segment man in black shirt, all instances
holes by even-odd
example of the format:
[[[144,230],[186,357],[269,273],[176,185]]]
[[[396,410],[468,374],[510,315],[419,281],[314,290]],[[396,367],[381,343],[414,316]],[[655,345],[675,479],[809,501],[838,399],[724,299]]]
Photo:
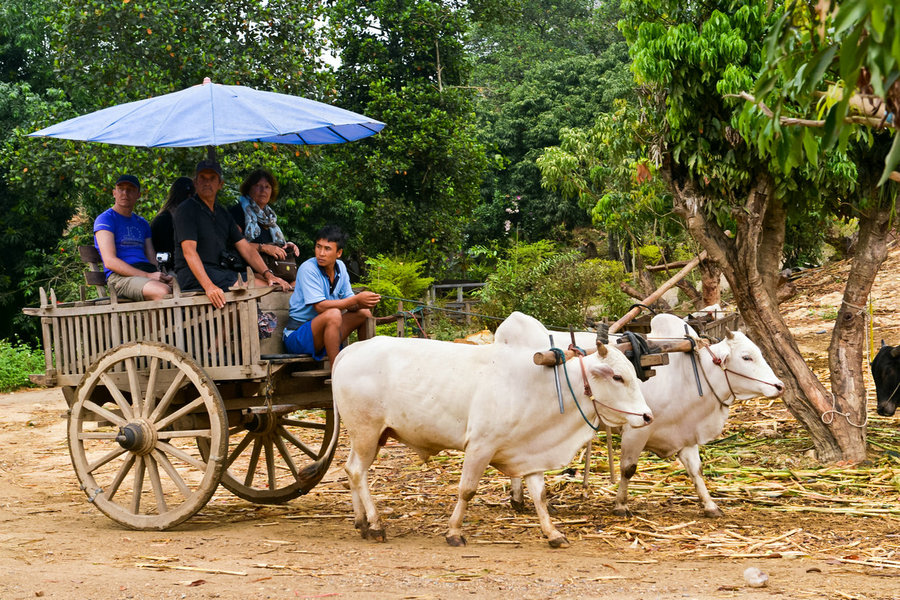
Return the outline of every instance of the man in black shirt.
[[[216,199],[217,192],[223,187],[222,170],[217,161],[203,160],[196,167],[194,181],[196,195],[182,203],[175,216],[175,271],[181,289],[185,291],[203,290],[215,308],[222,308],[225,304],[224,292],[238,281],[239,273],[222,265],[223,255],[227,249],[234,248],[256,273],[257,279],[269,285],[278,285],[285,291],[291,290],[291,286],[265,266],[258,252],[245,240],[230,214]]]

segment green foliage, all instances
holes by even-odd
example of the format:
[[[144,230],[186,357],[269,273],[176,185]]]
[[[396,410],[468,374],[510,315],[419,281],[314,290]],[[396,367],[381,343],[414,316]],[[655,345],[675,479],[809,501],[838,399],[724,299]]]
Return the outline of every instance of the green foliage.
[[[365,3],[348,0],[328,1],[329,30],[334,48],[342,60],[335,73],[344,106],[389,124],[381,133],[367,141],[365,154],[354,148],[344,150],[345,169],[341,177],[342,185],[366,207],[358,224],[368,251],[395,254],[414,252],[423,257],[434,271],[440,268],[442,258],[462,246],[462,225],[467,221],[479,197],[480,182],[489,162],[482,144],[477,140],[470,89],[464,88],[469,67],[461,41],[468,13],[456,3],[422,0],[377,0]]]
[[[5,393],[26,386],[31,386],[28,375],[43,372],[44,364],[44,356],[41,351],[33,349],[29,346],[19,341],[9,341],[5,339],[0,339],[0,393]]]
[[[476,23],[470,35],[474,56],[472,83],[481,91],[476,105],[480,130],[479,136],[499,157],[483,185],[482,202],[468,231],[472,240],[479,243],[503,237],[506,222],[511,221],[526,241],[551,236],[559,238],[576,226],[588,224],[588,216],[575,198],[541,186],[541,173],[536,163],[542,148],[559,144],[562,129],[589,126],[598,114],[611,110],[614,99],[632,96],[632,86],[627,69],[627,49],[614,25],[618,15],[616,3],[596,3],[585,0],[575,0],[562,3],[549,0],[524,0],[513,5],[502,20]],[[510,219],[509,208],[517,208],[518,212]]]
[[[375,257],[366,260],[368,270],[364,283],[368,289],[384,296],[377,308],[379,314],[392,314],[397,311],[398,299],[420,300],[435,280],[430,277],[423,277],[422,272],[425,266],[425,261],[412,260],[407,257],[394,258],[379,254]]]
[[[760,132],[757,141],[761,148],[768,150],[775,148],[795,163],[805,159],[816,163],[815,147],[821,143],[822,149],[845,148],[853,132],[858,139],[865,134],[845,119],[849,116],[859,116],[860,106],[851,100],[854,93],[869,94],[883,102],[887,112],[900,113],[900,92],[896,83],[900,60],[900,15],[895,4],[881,0],[844,0],[838,4],[836,11],[819,11],[819,6],[808,2],[789,2],[766,38],[766,65],[754,89],[758,99],[771,105],[776,119],[769,128]],[[891,149],[886,153],[878,185],[882,185],[900,161],[900,132],[894,119]],[[777,120],[779,116],[805,115],[811,113],[825,122],[822,129],[783,127]],[[870,108],[880,103],[872,102]]]
[[[657,122],[624,101],[616,101],[615,111],[599,115],[590,129],[563,129],[559,146],[547,148],[537,161],[542,173],[544,186],[556,190],[565,198],[575,198],[591,214],[594,225],[637,246],[650,242],[665,246],[671,252],[686,239],[683,226],[672,214],[671,197],[657,171],[656,164],[659,154],[659,128],[652,123]]]
[[[514,311],[520,311],[534,317],[549,327],[562,328],[572,325],[579,328],[584,326],[588,309],[602,294],[608,310],[619,311],[625,294],[613,291],[625,277],[621,263],[595,260],[583,261],[577,251],[561,251],[548,241],[542,240],[534,243],[518,245],[512,248],[505,259],[499,262],[496,272],[489,276],[485,286],[476,292],[481,302],[479,310],[486,315],[504,318]]]

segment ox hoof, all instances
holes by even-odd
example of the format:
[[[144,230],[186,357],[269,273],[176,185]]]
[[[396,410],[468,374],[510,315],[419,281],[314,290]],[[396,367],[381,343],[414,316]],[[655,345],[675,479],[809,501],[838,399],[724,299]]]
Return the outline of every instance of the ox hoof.
[[[376,542],[386,542],[386,535],[384,529],[368,529],[365,537]]]
[[[460,535],[449,535],[445,538],[449,546],[455,547],[459,547],[466,546],[466,538]]]
[[[712,509],[705,509],[703,512],[703,516],[707,518],[718,518],[724,516],[724,514],[717,506]]]
[[[510,502],[513,510],[517,513],[526,513],[526,505],[524,501],[519,501],[511,498]]]
[[[567,548],[571,545],[569,541],[565,535],[560,534],[559,537],[554,537],[548,540],[550,547],[555,548]]]
[[[617,507],[612,510],[612,514],[616,516],[623,517],[631,518],[633,515],[629,509],[625,508],[619,508]]]

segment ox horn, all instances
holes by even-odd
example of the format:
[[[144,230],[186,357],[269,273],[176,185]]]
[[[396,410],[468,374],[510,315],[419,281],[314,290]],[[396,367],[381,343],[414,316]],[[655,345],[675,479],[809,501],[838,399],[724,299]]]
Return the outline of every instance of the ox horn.
[[[730,330],[726,330],[725,333],[726,338],[729,339],[729,340],[734,338],[733,332]]]
[[[890,353],[892,357],[896,358],[900,356],[900,345],[898,345],[893,348]]]
[[[605,345],[601,343],[597,343],[597,351],[599,355],[601,358],[605,358],[608,354],[608,350],[606,346]]]

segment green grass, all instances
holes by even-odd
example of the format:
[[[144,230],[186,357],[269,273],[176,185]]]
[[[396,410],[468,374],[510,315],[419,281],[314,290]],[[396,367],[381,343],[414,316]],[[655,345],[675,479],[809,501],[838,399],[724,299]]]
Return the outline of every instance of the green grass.
[[[34,373],[42,373],[44,365],[43,352],[32,348],[23,342],[18,341],[0,340],[0,393],[8,392],[21,387],[32,386],[27,376]]]

